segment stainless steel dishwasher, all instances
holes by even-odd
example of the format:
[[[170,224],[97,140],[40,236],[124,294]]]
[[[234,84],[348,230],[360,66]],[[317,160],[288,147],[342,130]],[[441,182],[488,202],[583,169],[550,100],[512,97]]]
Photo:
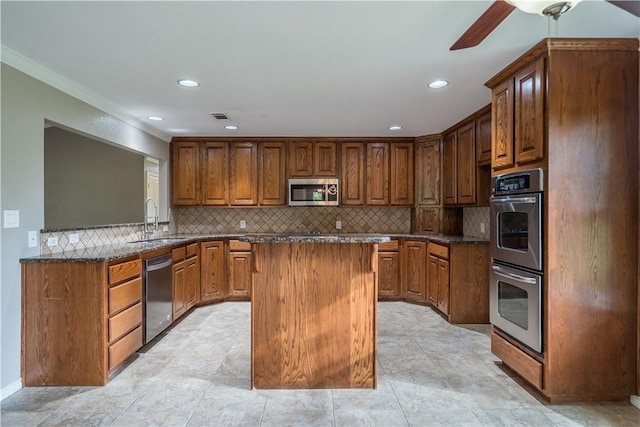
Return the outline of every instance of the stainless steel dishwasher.
[[[170,325],[172,321],[172,254],[168,254],[144,260],[145,305],[145,333],[144,344],[148,343]]]

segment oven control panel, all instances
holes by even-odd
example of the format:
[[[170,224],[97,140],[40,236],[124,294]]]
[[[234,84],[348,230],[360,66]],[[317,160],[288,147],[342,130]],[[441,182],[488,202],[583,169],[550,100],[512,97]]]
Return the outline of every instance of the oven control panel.
[[[507,174],[498,175],[492,178],[492,194],[497,195],[540,192],[543,192],[543,170],[539,168]]]

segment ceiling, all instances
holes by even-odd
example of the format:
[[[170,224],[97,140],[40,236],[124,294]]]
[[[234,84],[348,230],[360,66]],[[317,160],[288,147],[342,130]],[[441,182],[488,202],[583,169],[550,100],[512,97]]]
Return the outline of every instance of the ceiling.
[[[438,133],[490,102],[490,92],[483,83],[544,37],[640,37],[640,19],[602,0],[584,1],[555,22],[545,17],[515,11],[477,47],[453,52],[448,49],[487,8],[492,1],[375,1],[250,2],[240,1],[107,2],[1,1],[2,61],[58,87],[166,140],[173,136],[413,136]],[[437,90],[427,88],[427,82],[436,78],[448,79],[450,86]],[[176,83],[181,77],[200,81],[198,88],[183,88]],[[210,113],[225,112],[231,120],[217,122]],[[164,121],[152,122],[147,116],[164,116]],[[239,127],[234,131],[225,130],[224,125],[232,123]],[[402,125],[401,131],[389,131],[390,125]]]

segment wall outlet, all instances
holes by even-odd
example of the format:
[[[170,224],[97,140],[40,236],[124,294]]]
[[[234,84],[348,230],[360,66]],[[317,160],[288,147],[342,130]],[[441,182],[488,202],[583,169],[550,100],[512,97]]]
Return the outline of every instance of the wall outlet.
[[[169,230],[169,226],[167,225],[163,225],[162,231],[164,232],[168,232]]]
[[[480,231],[481,233],[485,233],[485,223],[480,223]]]
[[[38,246],[38,232],[36,231],[29,231],[28,234],[28,246],[29,248],[33,248]]]
[[[246,222],[245,220],[241,220],[240,223],[240,229],[246,229]]]
[[[69,235],[69,243],[71,244],[75,244],[79,242],[79,234],[77,233],[73,233]]]
[[[340,220],[336,220],[335,224],[335,228],[339,230],[342,228],[342,224]]]
[[[47,246],[52,247],[54,247],[58,245],[58,237],[52,236],[47,239]]]

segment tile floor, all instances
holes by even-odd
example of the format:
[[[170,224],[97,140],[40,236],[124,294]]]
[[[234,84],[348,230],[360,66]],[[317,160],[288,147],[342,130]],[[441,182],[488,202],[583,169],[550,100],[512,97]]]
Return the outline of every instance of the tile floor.
[[[400,302],[379,303],[379,384],[376,390],[250,390],[250,303],[228,302],[195,309],[116,376],[104,387],[25,388],[2,401],[0,426],[149,426],[275,426],[298,425],[347,426],[438,426],[640,426],[640,410],[627,403],[549,405],[542,402],[497,362],[489,349],[488,326],[451,326],[429,308]]]

